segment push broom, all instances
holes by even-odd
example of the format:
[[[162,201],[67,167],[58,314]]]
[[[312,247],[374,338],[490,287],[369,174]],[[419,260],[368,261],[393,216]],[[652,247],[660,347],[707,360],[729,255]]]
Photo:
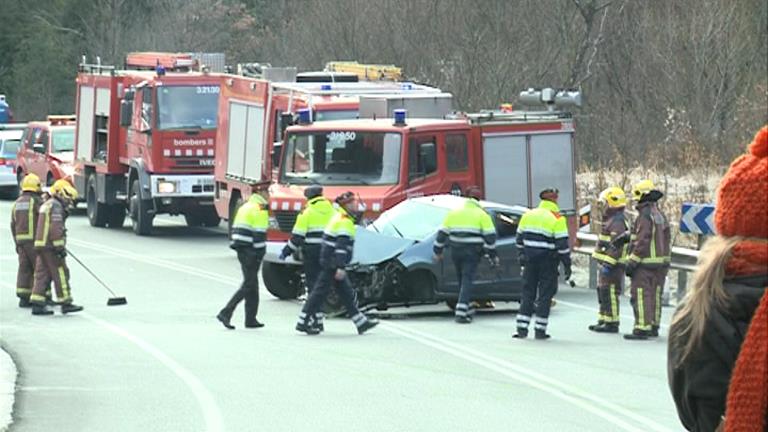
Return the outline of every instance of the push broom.
[[[107,306],[114,306],[123,305],[127,304],[127,299],[124,297],[119,297],[98,277],[79,259],[69,250],[67,248],[67,253],[81,266],[97,281],[113,296],[109,298],[108,297]]]

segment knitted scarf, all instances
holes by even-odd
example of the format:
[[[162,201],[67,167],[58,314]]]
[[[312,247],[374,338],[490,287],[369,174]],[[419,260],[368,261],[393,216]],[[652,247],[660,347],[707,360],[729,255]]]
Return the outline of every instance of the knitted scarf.
[[[768,241],[764,239],[743,239],[732,249],[731,256],[727,263],[725,272],[727,276],[740,276],[763,275],[768,274]]]

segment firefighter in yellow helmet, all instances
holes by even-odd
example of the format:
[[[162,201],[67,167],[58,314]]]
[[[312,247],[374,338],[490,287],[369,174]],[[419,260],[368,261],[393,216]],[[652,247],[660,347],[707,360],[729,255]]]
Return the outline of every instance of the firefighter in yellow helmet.
[[[670,263],[670,228],[667,218],[658,207],[657,202],[664,196],[650,180],[643,180],[633,187],[632,194],[638,214],[633,227],[630,239],[629,252],[625,273],[631,278],[631,303],[634,310],[635,324],[632,333],[625,334],[624,338],[630,340],[642,340],[658,336],[659,323],[661,316],[661,297],[666,276]]]
[[[496,267],[500,264],[495,250],[496,232],[491,216],[480,206],[481,190],[473,185],[466,190],[467,199],[464,206],[453,210],[447,214],[434,242],[433,249],[436,260],[442,259],[443,250],[447,245],[451,250],[451,256],[460,285],[459,297],[455,307],[455,321],[464,324],[472,322],[474,312],[473,303],[473,282],[481,257],[485,254]]]
[[[18,257],[18,264],[16,290],[16,294],[19,299],[19,307],[30,307],[29,299],[32,292],[36,257],[34,246],[35,232],[40,207],[42,203],[41,190],[41,182],[38,176],[34,174],[27,174],[22,180],[20,187],[22,192],[12,206],[11,215],[11,231]]]
[[[617,333],[619,328],[619,302],[620,296],[623,291],[625,266],[627,257],[627,248],[629,241],[629,224],[624,212],[627,201],[626,195],[621,188],[614,186],[602,191],[599,196],[599,202],[603,206],[601,231],[598,237],[598,243],[592,257],[600,265],[597,288],[599,307],[598,323],[588,326],[589,330],[601,333]]]
[[[245,300],[245,314],[244,327],[249,328],[260,328],[264,326],[257,318],[259,303],[259,291],[258,274],[266,248],[266,232],[268,225],[268,204],[265,198],[258,193],[253,193],[248,200],[237,210],[232,227],[230,247],[236,251],[243,276],[243,281],[240,287],[233,295],[223,309],[218,313],[217,318],[227,329],[236,329],[230,322],[235,309],[240,302]]]
[[[524,283],[520,308],[516,320],[517,321],[515,338],[527,338],[528,328],[535,312],[535,338],[542,340],[549,339],[550,335],[546,333],[552,298],[556,294],[558,286],[557,276],[559,263],[563,263],[566,280],[571,278],[571,263],[569,239],[566,219],[561,215],[557,202],[560,192],[555,188],[546,188],[539,193],[541,201],[538,207],[527,211],[522,217],[518,226],[516,242],[520,264],[524,268],[523,275]]]
[[[69,279],[69,270],[66,264],[66,229],[65,225],[68,214],[67,208],[74,203],[78,196],[77,192],[68,181],[61,179],[55,182],[49,190],[50,197],[40,208],[34,245],[37,252],[34,286],[30,299],[33,315],[50,315],[54,313],[45,307],[45,288],[53,281],[59,303],[63,314],[81,311],[84,307],[73,304]]]

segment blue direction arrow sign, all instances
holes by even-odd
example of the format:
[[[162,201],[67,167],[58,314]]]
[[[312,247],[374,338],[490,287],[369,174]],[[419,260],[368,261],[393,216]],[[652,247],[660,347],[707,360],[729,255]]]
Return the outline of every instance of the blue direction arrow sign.
[[[715,234],[714,219],[715,206],[712,204],[703,204],[683,203],[682,208],[680,224],[680,232],[707,235]]]

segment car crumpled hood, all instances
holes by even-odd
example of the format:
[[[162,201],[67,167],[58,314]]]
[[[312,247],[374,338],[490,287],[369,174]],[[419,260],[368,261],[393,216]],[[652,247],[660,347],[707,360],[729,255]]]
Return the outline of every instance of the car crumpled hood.
[[[414,240],[391,236],[379,233],[358,227],[356,233],[353,256],[350,264],[368,265],[381,263],[395,257],[415,243]]]

